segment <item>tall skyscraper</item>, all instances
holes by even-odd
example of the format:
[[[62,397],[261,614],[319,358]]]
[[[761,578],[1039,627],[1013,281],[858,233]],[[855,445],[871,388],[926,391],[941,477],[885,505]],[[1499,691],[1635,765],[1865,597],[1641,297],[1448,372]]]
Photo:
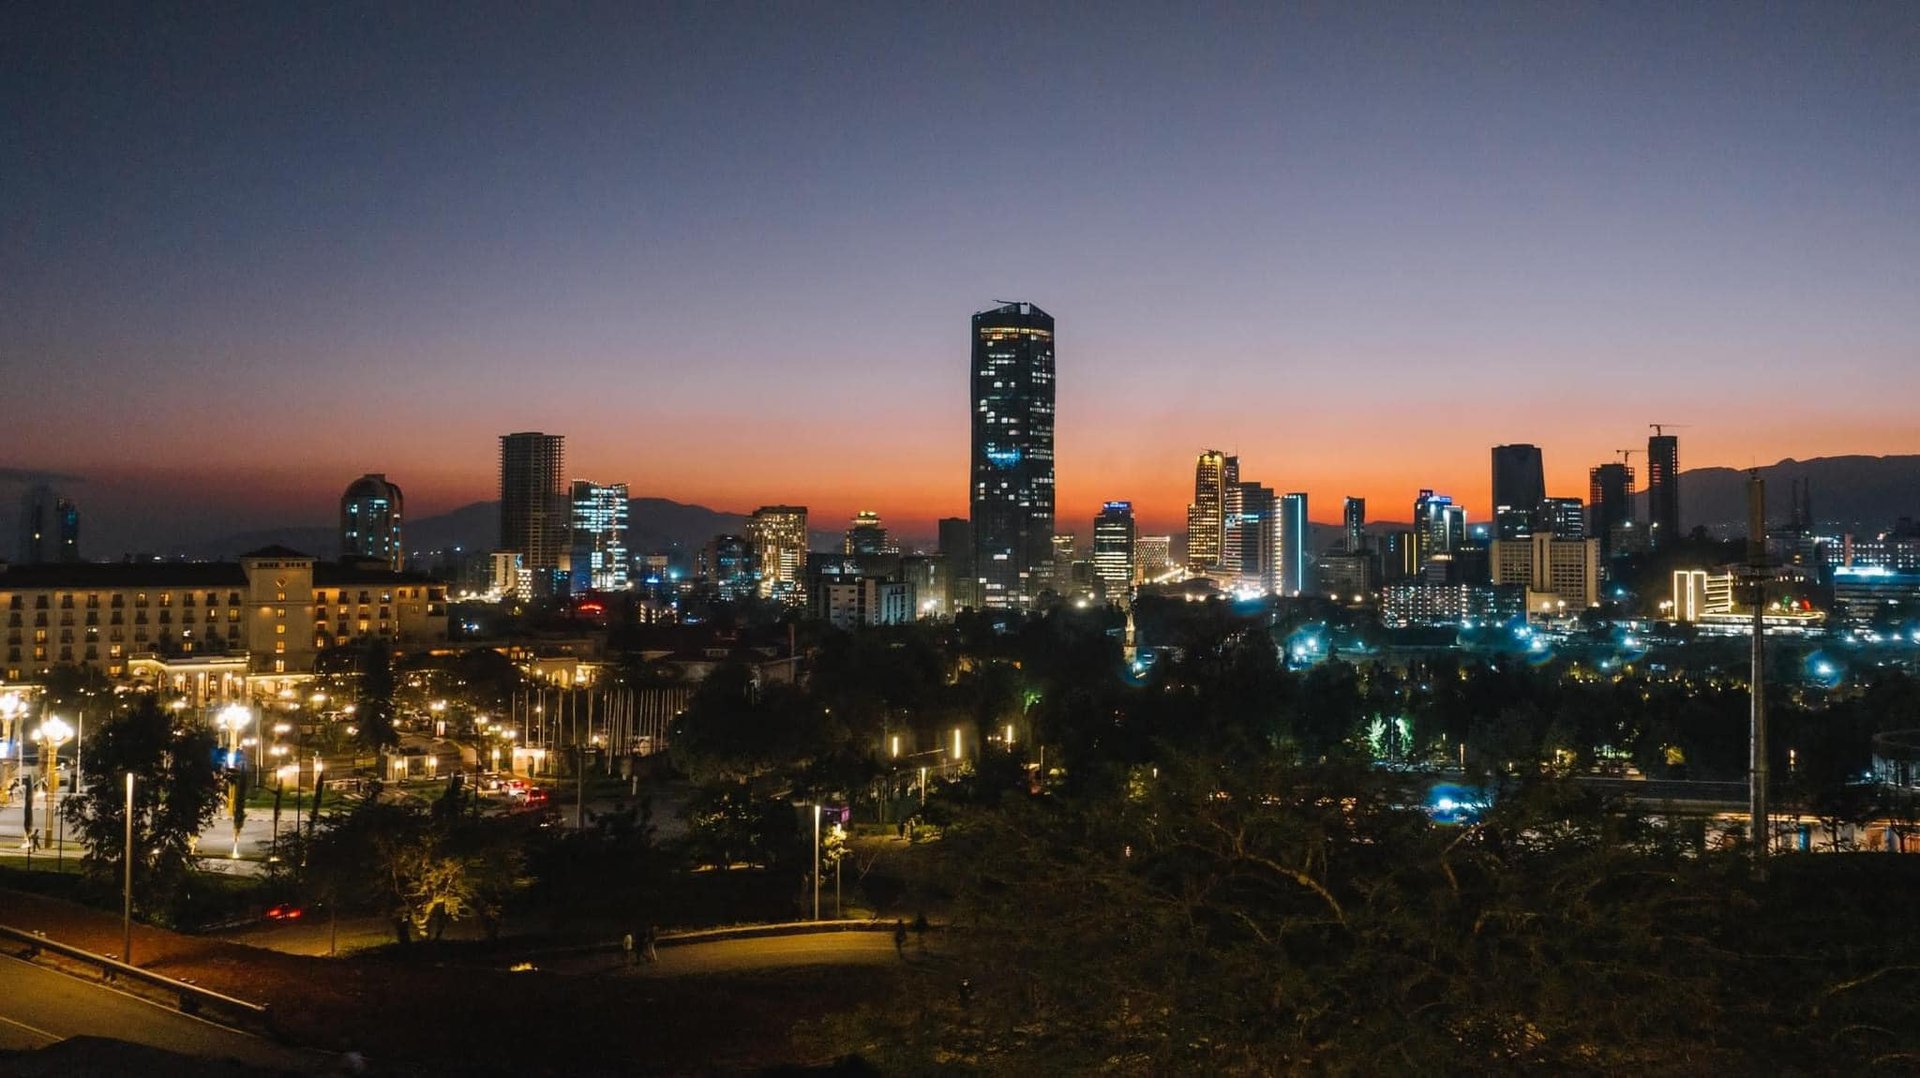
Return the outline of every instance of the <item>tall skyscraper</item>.
[[[1124,606],[1128,604],[1135,575],[1135,554],[1136,532],[1131,503],[1126,501],[1106,502],[1093,520],[1093,554],[1095,574],[1103,585],[1107,598]]]
[[[1243,571],[1243,544],[1235,542],[1233,537],[1239,533],[1244,506],[1245,485],[1242,481],[1237,456],[1229,455],[1224,458],[1222,470],[1222,530],[1224,539],[1216,572],[1223,581],[1231,582],[1237,579]]]
[[[384,473],[368,473],[349,485],[341,498],[340,551],[342,557],[380,561],[396,572],[402,569],[404,560],[403,531],[403,496],[399,487],[388,481]]]
[[[807,507],[778,505],[757,508],[749,517],[746,527],[748,541],[752,547],[760,597],[796,605],[806,601],[805,575],[808,547]]]
[[[982,606],[997,609],[1028,608],[1042,589],[1051,564],[1055,501],[1054,421],[1055,417],[1055,350],[1053,317],[1031,303],[1014,302],[973,316],[971,347],[971,483],[970,500],[974,574]]]
[[[1624,463],[1609,463],[1590,468],[1589,519],[1589,537],[1599,539],[1602,557],[1610,557],[1614,554],[1611,536],[1617,526],[1631,522],[1633,518],[1631,500],[1634,477],[1632,468]]]
[[[1278,585],[1279,515],[1274,489],[1255,482],[1235,483],[1229,503],[1233,508],[1226,531],[1227,541],[1220,568],[1227,582],[1240,591],[1260,595],[1271,594]]]
[[[1229,483],[1238,484],[1237,458],[1229,458],[1218,450],[1208,449],[1199,454],[1195,469],[1195,495],[1188,511],[1188,566],[1195,573],[1205,573],[1220,566],[1225,545],[1226,512],[1228,500],[1226,488]],[[1233,460],[1232,479],[1228,479],[1228,460]]]
[[[1279,501],[1279,568],[1276,585],[1280,592],[1287,595],[1301,594],[1307,586],[1307,556],[1309,527],[1308,508],[1308,495],[1304,492],[1292,492],[1282,496]]]
[[[1649,438],[1647,453],[1648,480],[1647,485],[1650,537],[1652,544],[1657,547],[1676,541],[1681,535],[1677,436],[1665,435],[1659,425],[1654,425],[1654,435]]]
[[[1450,496],[1437,494],[1429,489],[1422,489],[1416,498],[1413,513],[1414,563],[1417,571],[1423,570],[1427,563],[1442,555],[1451,556],[1458,548],[1465,535],[1465,513],[1463,507],[1454,505]]]
[[[1366,518],[1366,503],[1364,498],[1348,496],[1345,500],[1343,514],[1344,548],[1347,553],[1360,553],[1367,549],[1365,528]]]
[[[629,554],[626,542],[629,519],[628,487],[625,483],[604,485],[576,479],[571,486],[571,539],[570,570],[573,591],[620,591],[629,588]]]
[[[847,530],[843,544],[843,553],[850,556],[863,557],[875,557],[885,554],[898,553],[898,549],[890,544],[888,532],[877,512],[867,510],[858,513]]]
[[[1496,537],[1509,539],[1525,537],[1530,531],[1535,510],[1545,498],[1543,462],[1541,450],[1532,444],[1512,444],[1492,447],[1492,491]]]
[[[571,513],[564,477],[564,436],[535,432],[521,432],[500,436],[500,549],[520,554],[524,578],[528,580],[527,597],[552,595],[560,584],[558,572],[568,549]]]
[[[74,502],[58,494],[48,485],[36,484],[26,491],[20,503],[18,559],[22,564],[79,562],[79,514]]]

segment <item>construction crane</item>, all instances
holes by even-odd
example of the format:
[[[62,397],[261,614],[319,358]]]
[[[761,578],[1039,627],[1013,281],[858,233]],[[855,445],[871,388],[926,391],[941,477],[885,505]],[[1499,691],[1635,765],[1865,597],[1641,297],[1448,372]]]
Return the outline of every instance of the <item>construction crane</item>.
[[[1631,458],[1634,454],[1644,452],[1643,450],[1635,449],[1618,449],[1614,451],[1622,457],[1622,463],[1631,468]]]
[[[1648,425],[1652,430],[1656,437],[1662,436],[1665,428],[1680,429],[1685,429],[1691,425],[1666,423],[1649,423]]]

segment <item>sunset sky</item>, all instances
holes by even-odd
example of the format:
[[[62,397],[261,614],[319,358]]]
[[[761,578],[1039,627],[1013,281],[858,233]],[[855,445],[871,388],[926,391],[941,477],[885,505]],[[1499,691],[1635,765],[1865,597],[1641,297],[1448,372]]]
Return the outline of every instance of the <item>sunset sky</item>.
[[[1366,495],[1377,518],[1404,519],[1417,487],[1446,490],[1486,517],[1489,445],[1524,440],[1544,447],[1550,493],[1584,496],[1586,468],[1645,443],[1648,422],[1679,423],[1684,468],[1824,455],[1920,451],[1920,7],[1910,5],[1330,5],[1306,8],[1011,4],[497,5],[189,5],[176,11],[8,4],[0,25],[0,467],[60,473],[101,532],[175,537],[236,524],[324,523],[354,475],[383,470],[406,488],[415,517],[495,495],[496,435],[534,429],[567,434],[571,473],[721,510],[798,501],[825,527],[869,506],[910,534],[966,510],[968,315],[999,300],[1032,300],[1058,318],[1060,530],[1083,530],[1103,499],[1133,498],[1149,530],[1180,530],[1199,449],[1238,451],[1244,477],[1311,494],[1315,519],[1335,520],[1341,495]]]

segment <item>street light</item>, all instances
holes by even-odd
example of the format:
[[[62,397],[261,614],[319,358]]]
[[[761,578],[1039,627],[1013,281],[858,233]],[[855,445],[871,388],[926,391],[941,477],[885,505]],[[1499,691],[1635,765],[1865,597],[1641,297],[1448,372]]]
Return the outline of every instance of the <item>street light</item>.
[[[48,769],[46,803],[46,825],[49,830],[53,830],[55,801],[58,789],[58,753],[61,746],[72,737],[73,729],[57,716],[48,715],[36,732],[35,739],[47,745],[42,755],[42,764]],[[56,837],[57,868],[63,863],[63,846]]]
[[[125,828],[123,843],[123,946],[121,961],[132,964],[131,945],[132,866],[135,847],[133,837],[135,776],[130,770],[126,775]]]
[[[231,704],[219,712],[215,717],[214,721],[217,728],[227,735],[226,767],[235,770],[238,766],[238,755],[240,734],[252,721],[252,713],[248,707],[238,704]]]

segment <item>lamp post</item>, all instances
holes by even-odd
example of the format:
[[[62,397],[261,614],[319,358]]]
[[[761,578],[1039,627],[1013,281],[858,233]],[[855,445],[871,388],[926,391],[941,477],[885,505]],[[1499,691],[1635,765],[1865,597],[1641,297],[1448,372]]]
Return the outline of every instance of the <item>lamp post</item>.
[[[73,730],[69,725],[56,716],[49,715],[43,722],[36,733],[36,738],[46,746],[42,754],[42,765],[47,768],[46,825],[50,831],[54,829],[55,802],[58,790],[58,753],[61,746],[72,736]],[[63,849],[57,837],[55,841],[57,867],[63,867]]]
[[[131,771],[126,774],[126,795],[124,819],[125,831],[123,841],[123,946],[121,961],[131,964],[131,930],[132,868],[135,849],[133,839],[134,803],[135,776]]]
[[[813,806],[813,854],[812,877],[813,888],[812,919],[816,922],[820,920],[820,856],[821,806],[816,802]]]

